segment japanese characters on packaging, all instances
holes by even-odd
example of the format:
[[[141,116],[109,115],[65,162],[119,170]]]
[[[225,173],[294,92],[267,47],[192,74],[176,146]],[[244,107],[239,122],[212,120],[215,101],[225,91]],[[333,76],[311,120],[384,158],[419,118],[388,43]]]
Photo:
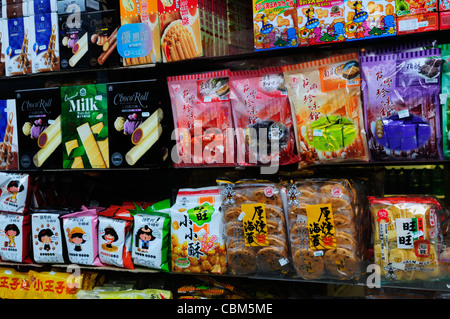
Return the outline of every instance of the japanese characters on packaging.
[[[438,0],[395,0],[396,14],[399,18],[406,15],[413,15],[434,12],[438,11],[439,5]]]
[[[163,62],[177,61],[187,59],[203,56],[203,51],[201,39],[199,12],[199,0],[181,0],[178,2],[172,1],[158,0],[158,13],[159,13],[161,48]]]
[[[399,35],[404,34],[426,32],[431,31],[435,31],[439,29],[439,17],[438,12],[432,12],[426,13],[413,15],[397,16],[397,34]]]
[[[108,123],[107,104],[107,89],[106,84],[92,84],[77,86],[61,87],[61,115],[63,168],[93,168],[97,169],[104,168],[109,168]]]
[[[4,212],[20,214],[24,214],[28,213],[31,191],[32,193],[32,185],[30,176],[28,174],[18,173],[8,173],[0,172],[0,211]]]
[[[20,18],[6,19],[2,20],[3,26],[3,33],[2,42],[3,52],[5,52],[5,72],[6,76],[11,76],[23,74],[32,74],[32,62],[31,57],[32,43],[30,43],[30,36],[34,31],[34,24],[27,23],[27,18],[22,17]]]
[[[297,47],[298,43],[297,34],[298,26],[297,9],[296,0],[279,1],[271,0],[253,0],[253,19],[254,47],[255,51],[267,50],[281,48]]]
[[[298,0],[297,3],[298,27],[298,40],[299,46],[304,46],[327,43],[341,42],[346,40],[345,20],[344,11],[344,0],[325,1],[321,0],[313,1]]]
[[[234,275],[246,275],[259,274],[282,275],[289,271],[290,261],[288,253],[288,240],[287,242],[284,208],[286,202],[285,191],[280,185],[268,182],[252,180],[245,180],[234,183],[223,180],[218,180],[223,198],[223,214],[227,248],[227,264],[228,272]]]
[[[238,164],[244,166],[261,164],[278,163],[282,165],[297,163],[299,158],[294,154],[295,142],[295,132],[287,90],[281,67],[270,67],[253,71],[232,71],[230,75],[230,96],[237,141],[237,156]]]
[[[321,279],[325,278],[350,279],[356,279],[360,272],[360,262],[357,220],[355,215],[356,197],[355,191],[348,180],[340,179],[333,180],[319,179],[307,179],[296,181],[286,182],[288,215],[287,221],[289,232],[290,246],[292,254],[292,260],[297,276],[304,279]]]
[[[172,207],[170,211],[171,219],[171,244],[172,272],[204,273],[217,274],[225,274],[227,265],[226,256],[225,239],[223,225],[223,214],[221,209],[222,197],[219,187],[204,187],[206,188],[188,189],[180,189],[177,195],[176,202]]]
[[[171,130],[168,128],[170,117],[168,114],[164,114],[162,106],[163,101],[162,90],[162,83],[157,80],[149,80],[147,81],[121,82],[111,83],[107,83],[108,105],[108,120],[110,127],[109,132],[109,151],[111,167],[123,168],[126,167],[142,167],[157,166],[163,163],[167,157],[169,136]]]
[[[0,213],[0,256],[2,261],[8,261],[20,263],[32,263],[30,256],[31,253],[30,248],[30,215],[24,215],[4,213]]]
[[[103,266],[98,257],[98,216],[96,210],[92,209],[88,209],[61,216],[63,223],[63,230],[67,246],[68,254],[70,262],[75,264],[99,266]]]
[[[18,134],[19,156],[20,169],[34,169],[38,168],[53,169],[62,167],[61,128],[61,113],[60,92],[60,88],[42,88],[44,89],[22,90],[16,90],[16,103],[19,107],[17,109],[17,123],[20,130]]]
[[[19,151],[18,135],[17,124],[17,117],[16,100],[12,99],[0,100],[0,141],[2,141],[0,145],[0,170],[19,170],[19,165],[18,153]]]
[[[395,5],[394,0],[345,0],[345,28],[347,41],[378,37],[391,36],[396,35],[397,30],[396,25]]]
[[[334,162],[357,161],[368,161],[369,157],[364,128],[363,116],[360,93],[360,69],[356,52],[344,55],[336,56],[295,65],[282,66],[288,93],[292,108],[292,112],[295,117],[294,125],[296,130],[296,141],[300,159],[299,167],[303,167],[308,165]]]
[[[202,166],[235,166],[236,164],[232,113],[231,109],[229,81],[230,70],[223,70],[214,72],[170,77],[167,78],[172,106],[172,111],[176,136],[176,148],[178,159],[174,160],[175,167]]]
[[[381,198],[369,196],[369,203],[373,226],[373,237],[375,262],[381,269],[381,282],[428,280],[426,281],[440,279],[439,256],[438,242],[440,237],[438,213],[442,206],[433,196],[423,196],[400,196]]]
[[[133,218],[128,210],[134,207],[118,206],[114,205],[98,213],[98,242],[99,258],[102,263],[115,266],[122,268],[135,269],[131,257],[132,233]]]
[[[442,58],[441,71],[441,91],[440,98],[442,122],[442,132],[443,153],[444,159],[450,159],[450,44],[438,45],[441,49]]]
[[[368,54],[360,58],[364,84],[363,91],[365,114],[365,124],[370,152],[372,160],[378,161],[393,160],[425,160],[442,159],[442,150],[440,146],[441,132],[439,101],[441,58],[440,49],[418,49],[384,54]]]

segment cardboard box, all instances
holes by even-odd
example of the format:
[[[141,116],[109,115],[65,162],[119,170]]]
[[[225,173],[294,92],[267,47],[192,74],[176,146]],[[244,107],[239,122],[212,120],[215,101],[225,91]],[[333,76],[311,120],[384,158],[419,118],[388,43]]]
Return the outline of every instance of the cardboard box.
[[[117,1],[105,0],[57,0],[57,10],[58,14],[65,14],[77,12],[84,12],[101,11],[106,10],[117,9]]]
[[[162,97],[161,93],[163,89],[161,82],[154,80],[138,81],[128,82],[108,83],[108,108],[109,138],[109,146],[110,164],[111,168],[156,167],[163,163],[168,154],[168,143],[171,131],[168,125],[172,118],[166,108],[162,107]]]
[[[16,102],[14,99],[9,99],[7,100],[0,100],[0,170],[19,170],[18,157],[17,121]]]
[[[50,13],[54,12],[57,13],[57,0],[35,0],[30,2],[32,3],[31,8],[32,14],[37,15],[39,14]]]
[[[5,51],[6,47],[4,45],[4,40],[6,35],[4,31],[4,24],[2,20],[0,20],[0,77],[5,76]]]
[[[440,30],[450,29],[450,11],[448,12],[439,12],[439,18],[440,24],[439,22],[440,28]]]
[[[81,69],[90,67],[88,50],[89,48],[89,28],[87,17],[87,13],[80,13],[78,18],[71,14],[58,15],[59,23],[59,37],[60,43],[59,47],[60,51],[60,67],[62,70],[73,69]]]
[[[438,11],[438,5],[439,7],[438,0],[395,0],[396,12],[397,17],[421,14]]]
[[[33,3],[31,2],[21,2],[23,3],[19,3],[4,5],[2,5],[2,17],[8,19],[24,17],[32,15],[33,13],[32,8],[33,10]]]
[[[22,90],[16,90],[17,118],[19,153],[19,162],[21,170],[37,169],[62,169],[61,127],[61,113],[60,88],[42,88],[44,89]]]
[[[34,33],[30,35],[30,49],[32,64],[32,72],[37,73],[55,71],[60,70],[59,41],[58,18],[56,13],[45,13],[28,17],[29,24],[34,24]]]
[[[15,19],[7,19],[3,20],[3,30],[4,34],[2,44],[5,54],[5,72],[6,76],[11,76],[23,74],[32,74],[31,45],[29,38],[30,35],[34,34],[34,24],[28,23],[26,18],[17,18]]]
[[[415,33],[439,30],[439,19],[438,12],[432,12],[434,13],[420,14],[412,16],[407,16],[397,17],[397,34],[401,35],[402,34]]]

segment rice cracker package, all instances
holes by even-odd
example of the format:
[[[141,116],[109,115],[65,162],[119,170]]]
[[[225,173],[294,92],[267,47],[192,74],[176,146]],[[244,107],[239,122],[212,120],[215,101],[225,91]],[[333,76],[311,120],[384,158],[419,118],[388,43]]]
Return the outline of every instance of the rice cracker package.
[[[363,90],[365,114],[365,125],[371,157],[373,161],[410,160],[425,160],[442,159],[442,150],[440,145],[441,133],[439,102],[441,59],[440,48],[425,50],[421,49],[385,54],[368,55],[360,57],[363,80]]]
[[[258,274],[283,275],[288,272],[290,264],[284,212],[285,193],[283,188],[277,184],[268,182],[252,180],[244,180],[234,183],[224,180],[217,180],[222,189],[225,233],[226,235],[228,272],[234,275],[247,275]]]
[[[299,167],[303,167],[308,165],[335,162],[362,161],[368,161],[369,157],[364,128],[363,116],[360,93],[360,70],[356,52],[344,55],[336,56],[295,65],[284,66],[283,70],[294,117],[295,114],[296,141],[300,159]]]
[[[167,78],[172,106],[176,140],[176,148],[178,159],[174,160],[174,166],[178,167],[201,166],[236,166],[234,155],[234,135],[232,131],[233,123],[229,93],[229,69],[221,71],[170,77]]]
[[[435,280],[440,278],[438,241],[440,241],[439,212],[442,207],[438,200],[431,196],[400,196],[381,198],[369,197],[370,210],[373,226],[373,237],[375,262],[381,269],[381,279],[385,282],[394,282],[424,280]]]
[[[224,232],[223,225],[223,216],[221,206],[222,202],[222,198],[219,187],[204,187],[206,188],[188,189],[180,189],[177,195],[176,202],[171,208],[171,246],[172,272],[223,274],[226,272],[226,253]]]
[[[333,180],[319,179],[307,179],[285,183],[287,189],[288,225],[293,265],[297,275],[304,279],[319,279],[330,278],[351,280],[357,278],[360,272],[360,262],[357,220],[355,215],[356,195],[348,180],[340,179]]]
[[[11,214],[1,213],[0,216],[0,256],[2,261],[8,261],[20,263],[32,263],[30,256],[31,253],[30,248],[30,216],[28,215]]]
[[[439,45],[441,49],[442,59],[441,71],[442,75],[441,81],[441,91],[440,98],[442,115],[442,124],[443,126],[442,131],[443,153],[444,159],[450,159],[450,99],[450,44]]]
[[[230,96],[237,139],[237,154],[238,164],[244,166],[271,163],[275,162],[282,165],[298,162],[299,158],[295,154],[295,134],[292,114],[284,78],[281,67],[270,67],[253,71],[232,71],[230,77]]]
[[[28,174],[16,173],[8,173],[0,172],[0,211],[13,213],[20,214],[25,214],[28,212],[30,199],[32,190],[32,185],[31,178]]]
[[[130,211],[134,218],[132,257],[134,264],[159,270],[166,272],[170,272],[170,230],[171,226],[170,219],[170,199],[154,204],[144,209],[137,207]]]

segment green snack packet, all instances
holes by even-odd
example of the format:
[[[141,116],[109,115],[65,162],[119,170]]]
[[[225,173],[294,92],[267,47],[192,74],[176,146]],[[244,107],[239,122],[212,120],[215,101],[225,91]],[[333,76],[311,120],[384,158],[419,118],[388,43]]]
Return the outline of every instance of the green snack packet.
[[[441,93],[440,97],[442,117],[443,133],[443,151],[444,159],[450,159],[450,145],[449,140],[450,124],[449,120],[450,116],[450,44],[439,45],[440,49],[441,47],[442,65],[441,70],[442,74],[441,85]]]

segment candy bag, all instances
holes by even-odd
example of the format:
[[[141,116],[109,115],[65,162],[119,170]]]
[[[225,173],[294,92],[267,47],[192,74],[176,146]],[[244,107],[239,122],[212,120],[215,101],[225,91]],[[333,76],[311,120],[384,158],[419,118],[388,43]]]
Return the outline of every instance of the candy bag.
[[[103,266],[98,257],[98,216],[95,209],[89,209],[65,215],[61,217],[63,221],[63,228],[67,245],[68,253],[70,262],[84,265]]]
[[[1,213],[0,216],[0,252],[1,260],[22,263],[32,263],[30,256],[30,216],[28,215],[11,214]]]
[[[443,153],[444,159],[450,159],[450,142],[449,144],[450,136],[450,44],[439,45],[441,49],[442,59],[442,72],[440,101],[442,113],[442,120],[443,132],[442,130]]]
[[[270,67],[265,69],[250,71],[232,71],[230,78],[230,95],[237,140],[237,155],[239,164],[244,166],[271,163],[275,162],[284,165],[298,162],[299,158],[294,154],[295,142],[293,120],[285,83],[281,67]]]
[[[134,264],[159,270],[166,272],[170,272],[170,214],[168,210],[170,209],[170,199],[154,204],[144,209],[137,207],[130,211],[134,218],[133,240],[132,251],[132,256]]]
[[[365,135],[360,93],[360,72],[356,53],[334,56],[324,59],[307,62],[295,65],[284,66],[283,70],[295,120],[297,149],[299,150],[300,162],[299,166],[303,167],[314,164],[321,164],[333,162],[364,161],[369,161],[368,149]]]
[[[0,172],[0,186],[1,190],[0,197],[0,211],[13,213],[24,214],[28,211],[31,192],[32,191],[31,182],[30,176],[28,174],[12,173],[8,173]]]
[[[229,93],[229,69],[215,72],[169,77],[167,78],[172,107],[176,137],[176,154],[172,154],[176,167],[203,166],[235,166],[234,149],[234,136],[230,130],[233,126]]]
[[[122,268],[134,269],[134,267],[131,256],[132,227],[133,223],[133,218],[128,211],[131,207],[113,205],[107,209],[98,213],[99,216],[98,221],[98,242],[99,258],[102,263],[116,266]]]

